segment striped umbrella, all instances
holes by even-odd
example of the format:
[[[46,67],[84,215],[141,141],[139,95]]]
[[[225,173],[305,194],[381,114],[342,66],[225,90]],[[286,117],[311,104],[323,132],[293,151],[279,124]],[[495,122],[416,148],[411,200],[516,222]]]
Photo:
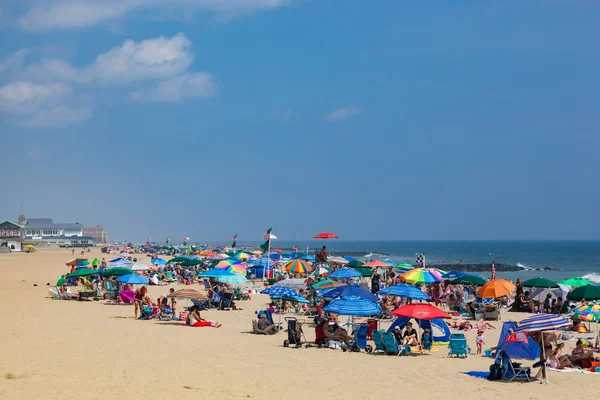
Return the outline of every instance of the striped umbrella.
[[[353,316],[371,316],[381,314],[381,309],[379,305],[371,301],[360,298],[360,297],[351,296],[334,301],[322,309],[324,311],[340,315]]]
[[[228,271],[234,273],[245,275],[246,273],[246,266],[237,260],[231,259],[227,259],[229,260],[224,260],[219,262],[215,267],[215,269],[219,269]]]
[[[314,270],[311,276],[324,276],[330,273],[332,269],[324,267],[319,267],[318,269]]]
[[[167,298],[177,298],[194,299],[198,299],[203,300],[207,299],[207,295],[194,289],[184,289],[173,292],[167,295]]]
[[[312,266],[306,262],[301,260],[292,260],[282,265],[283,268],[288,272],[294,274],[303,274],[308,273],[312,271]]]
[[[344,279],[357,278],[361,277],[361,273],[352,268],[341,268],[331,273],[330,273],[328,277],[332,279]]]
[[[244,261],[252,257],[248,254],[244,252],[240,252],[234,256],[234,258],[240,260],[244,260]]]
[[[565,327],[571,326],[572,324],[568,319],[561,316],[550,314],[538,314],[527,318],[517,323],[516,331],[538,332],[550,330],[556,330]]]
[[[339,282],[335,282],[327,279],[320,281],[312,285],[314,289],[318,290],[322,290],[340,286],[345,286],[345,284]]]
[[[439,270],[432,268],[417,268],[406,272],[399,277],[407,283],[416,284],[427,284],[438,283],[443,281],[442,274]]]
[[[380,260],[374,260],[370,262],[365,264],[365,266],[372,267],[372,268],[383,267],[387,267],[393,265],[386,262],[384,262]]]

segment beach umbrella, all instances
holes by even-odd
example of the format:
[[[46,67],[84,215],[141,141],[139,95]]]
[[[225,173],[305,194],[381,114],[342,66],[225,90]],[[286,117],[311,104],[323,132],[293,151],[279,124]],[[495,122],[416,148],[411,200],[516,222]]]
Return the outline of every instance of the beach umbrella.
[[[328,274],[331,272],[331,268],[329,268],[321,266],[322,267],[320,267],[312,272],[311,275],[312,276],[323,276]]]
[[[140,275],[136,274],[131,274],[127,275],[124,275],[117,278],[117,282],[125,283],[130,284],[148,284],[148,279]]]
[[[420,320],[430,320],[438,318],[450,319],[452,317],[437,307],[427,303],[415,303],[400,307],[392,311],[392,314],[401,317],[410,318],[414,318]]]
[[[317,290],[324,290],[330,288],[342,286],[345,286],[345,284],[339,282],[335,282],[327,279],[317,282],[311,286]]]
[[[329,257],[328,259],[328,263],[340,264],[345,265],[349,263],[347,260],[341,257]]]
[[[406,298],[410,298],[416,300],[430,300],[430,297],[419,289],[413,286],[404,284],[399,284],[393,286],[387,287],[377,292],[377,294],[382,295],[389,295],[402,297]]]
[[[335,234],[328,232],[322,232],[312,237],[315,239],[335,239],[339,238],[339,236]]]
[[[559,287],[557,283],[542,277],[538,277],[536,278],[532,278],[521,283],[525,287],[549,288],[557,288]]]
[[[163,265],[167,264],[166,260],[165,260],[161,258],[152,258],[151,261],[152,264],[157,265]]]
[[[373,268],[384,267],[388,267],[392,265],[392,264],[378,260],[374,260],[365,264],[365,266],[371,267]]]
[[[56,286],[62,286],[65,282],[66,284],[66,281],[64,277],[62,275],[58,280],[56,284]]]
[[[486,283],[481,287],[477,293],[477,295],[483,298],[498,298],[509,294],[516,289],[516,286],[510,282],[506,280],[500,279],[496,279]]]
[[[298,303],[311,304],[307,299],[301,296],[290,296],[285,295],[281,296],[271,296],[272,299],[282,300],[292,302]]]
[[[361,273],[352,268],[350,268],[344,267],[346,268],[341,268],[329,274],[328,278],[333,279],[345,279],[356,278],[361,277]]]
[[[215,268],[217,269],[221,269],[237,274],[246,275],[246,267],[244,264],[238,263],[234,263],[232,264],[223,266],[223,265],[219,266],[218,264]]]
[[[346,263],[346,267],[356,268],[357,267],[363,267],[366,265],[362,262],[357,260],[352,260],[354,261],[350,261],[347,265]]]
[[[532,289],[530,294],[530,298],[536,298],[540,299],[545,298],[550,293],[553,297],[565,299],[568,292],[563,291],[560,287],[556,288],[551,288],[537,287]]]
[[[290,287],[278,286],[272,286],[272,287],[265,289],[260,292],[262,294],[266,294],[272,297],[273,296],[299,296],[299,293],[293,289],[289,288]]]
[[[560,284],[567,286],[574,287],[578,287],[588,285],[593,285],[593,283],[584,278],[580,277],[572,277],[559,281]]]
[[[600,300],[600,287],[593,285],[585,285],[574,289],[567,294],[567,299],[572,301],[591,300]]]
[[[486,284],[487,282],[485,279],[479,276],[473,275],[466,275],[453,280],[452,281],[453,284],[472,284],[478,286],[482,286]]]
[[[66,276],[67,278],[71,278],[87,276],[95,275],[100,273],[100,271],[98,270],[94,270],[85,268],[81,268],[71,273]]]
[[[315,259],[314,255],[306,254],[302,255],[297,258],[299,259],[307,260],[313,262],[315,261]]]
[[[368,267],[355,267],[354,269],[360,273],[362,277],[370,277],[372,276],[374,272],[373,269],[372,269]]]
[[[442,274],[439,270],[432,268],[417,268],[406,272],[399,277],[403,280],[408,283],[415,284],[427,284],[438,283],[442,281]]]
[[[249,263],[265,267],[275,265],[275,262],[272,260],[268,258],[264,257],[265,258],[254,259],[256,260],[250,260]]]
[[[326,299],[346,298],[351,297],[357,297],[374,302],[378,302],[380,299],[373,294],[357,285],[346,285],[344,286],[336,287],[321,291],[321,296]]]
[[[305,282],[301,279],[284,279],[286,280],[282,280],[275,283],[274,286],[281,286],[295,288],[295,287],[300,288],[305,288],[306,286]]]
[[[347,297],[331,302],[330,304],[323,308],[323,311],[341,315],[361,317],[359,316],[371,316],[381,314],[381,307],[377,304],[371,301],[358,297]]]
[[[288,272],[294,274],[304,274],[308,273],[312,271],[312,266],[306,262],[301,260],[292,260],[282,265],[282,268]]]
[[[129,268],[133,271],[145,271],[149,270],[149,267],[144,264],[137,262],[135,263],[133,263]]]
[[[600,321],[600,303],[591,303],[586,305],[582,305],[578,307],[574,310],[574,316],[579,319],[589,322],[596,322]]]
[[[132,273],[132,270],[128,268],[122,267],[116,267],[108,269],[101,274],[104,276],[117,276],[128,275]]]
[[[177,291],[176,291],[167,295],[166,297],[169,298],[178,298],[191,299],[206,300],[207,298],[207,294],[202,292],[200,292],[194,289],[182,289]]]
[[[469,275],[470,274],[465,273],[465,272],[453,270],[442,275],[442,278],[445,280],[449,280],[451,281],[461,277]]]
[[[234,273],[227,271],[223,269],[211,269],[198,274],[197,276],[200,278],[217,278],[227,276],[235,275]]]
[[[517,323],[515,331],[538,332],[552,330],[557,330],[571,326],[572,324],[567,318],[552,314],[537,314],[521,320]]]
[[[243,261],[250,259],[251,257],[250,255],[244,252],[239,252],[233,257],[236,259],[241,260],[245,260]]]
[[[179,265],[182,266],[193,266],[202,264],[204,263],[200,260],[192,259],[186,259],[184,260],[179,262]]]
[[[400,263],[402,264],[398,264],[394,267],[400,269],[404,269],[408,270],[410,269],[414,269],[414,266],[412,264],[408,263]]]

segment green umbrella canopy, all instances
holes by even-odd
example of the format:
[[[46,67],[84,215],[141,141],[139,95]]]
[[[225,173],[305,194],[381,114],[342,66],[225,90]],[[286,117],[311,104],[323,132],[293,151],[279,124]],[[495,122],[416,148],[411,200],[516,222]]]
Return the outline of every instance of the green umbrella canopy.
[[[533,278],[525,281],[521,284],[525,287],[547,288],[557,288],[559,287],[557,283],[542,277],[536,277],[538,278]]]
[[[115,267],[107,270],[102,274],[105,276],[119,276],[132,274],[133,272],[131,269],[123,267]]]
[[[56,284],[56,286],[61,286],[66,282],[65,278],[61,276],[58,280]]]
[[[398,264],[394,267],[401,269],[414,269],[414,266],[412,264],[408,263],[400,263],[402,264]]]
[[[198,265],[203,263],[203,262],[199,260],[189,259],[185,259],[185,260],[180,262],[179,264],[182,266],[193,266]]]
[[[568,293],[567,299],[573,301],[580,301],[584,299],[587,300],[596,300],[600,299],[600,287],[593,285],[586,285],[577,288]]]
[[[189,259],[186,257],[185,257],[178,256],[168,261],[168,263],[178,263]]]
[[[80,269],[67,275],[67,278],[72,278],[77,277],[88,276],[97,274],[101,271],[84,268]]]
[[[574,287],[578,287],[588,285],[593,285],[593,283],[584,278],[580,277],[572,277],[559,281],[559,283],[564,285]]]
[[[346,263],[346,267],[354,268],[359,267],[363,267],[364,265],[365,264],[358,260],[353,260],[355,261],[352,261],[347,264]]]
[[[357,268],[353,268],[362,274],[360,275],[363,277],[370,277],[373,275],[373,271],[371,268],[367,267],[355,267]]]
[[[452,283],[455,284],[461,283],[464,284],[472,284],[478,286],[483,286],[483,285],[488,282],[484,279],[480,277],[471,275],[466,275],[453,280]]]

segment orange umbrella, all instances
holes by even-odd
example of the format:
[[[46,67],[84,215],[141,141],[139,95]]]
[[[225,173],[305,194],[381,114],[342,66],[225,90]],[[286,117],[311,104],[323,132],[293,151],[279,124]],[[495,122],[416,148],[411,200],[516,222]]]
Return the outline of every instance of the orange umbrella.
[[[477,293],[479,297],[486,298],[496,298],[501,297],[507,295],[516,289],[516,286],[510,282],[506,280],[501,279],[497,279],[488,282],[481,287]]]

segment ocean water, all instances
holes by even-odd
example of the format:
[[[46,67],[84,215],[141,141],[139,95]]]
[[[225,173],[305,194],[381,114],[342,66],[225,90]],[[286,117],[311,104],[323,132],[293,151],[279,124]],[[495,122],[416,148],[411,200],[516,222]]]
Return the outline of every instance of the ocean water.
[[[306,251],[307,246],[312,254],[325,243],[330,252],[348,254],[356,258],[374,258],[383,259],[388,258],[396,262],[408,262],[414,264],[417,253],[424,252],[427,260],[439,264],[456,263],[460,262],[478,264],[483,264],[492,262],[524,266],[526,270],[515,272],[498,272],[497,277],[515,280],[519,277],[526,279],[542,276],[555,281],[574,276],[586,276],[586,278],[600,283],[600,241],[348,241],[332,239],[325,241],[320,240],[299,241],[273,240],[272,247],[288,249],[295,245],[299,246],[301,251]],[[537,271],[533,269],[547,267],[553,269],[548,271]],[[256,245],[260,243],[240,243],[240,245]]]

